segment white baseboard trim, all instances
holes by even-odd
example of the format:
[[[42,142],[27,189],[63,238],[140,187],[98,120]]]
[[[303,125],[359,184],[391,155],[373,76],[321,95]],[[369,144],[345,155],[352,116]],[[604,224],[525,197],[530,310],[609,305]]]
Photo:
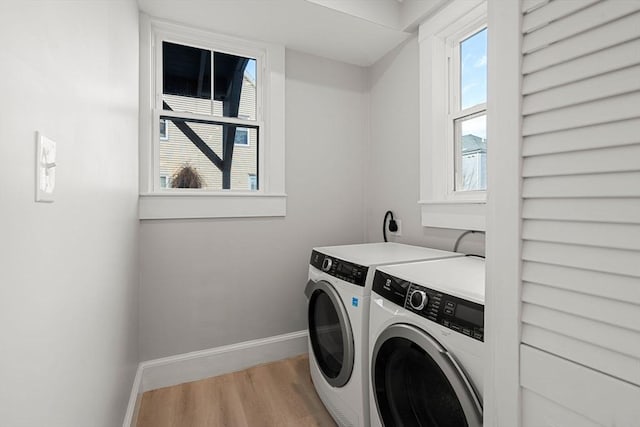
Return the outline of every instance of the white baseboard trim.
[[[137,369],[132,388],[123,424],[123,427],[136,427],[138,411],[139,409],[142,393],[142,378],[143,370],[141,364],[139,364]]]
[[[307,330],[296,332],[219,347],[141,362],[138,369],[132,390],[124,422],[122,427],[135,427],[140,396],[147,391],[242,370],[257,365],[287,358],[306,353],[308,349],[307,344]]]

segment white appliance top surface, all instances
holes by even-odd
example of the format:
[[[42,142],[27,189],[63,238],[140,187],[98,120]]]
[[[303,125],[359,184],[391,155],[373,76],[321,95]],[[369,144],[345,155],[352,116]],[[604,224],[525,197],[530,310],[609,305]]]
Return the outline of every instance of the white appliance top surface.
[[[460,257],[463,255],[458,253],[434,249],[390,242],[375,243],[335,246],[313,248],[318,252],[367,267],[388,264],[392,264],[408,262],[455,257]]]
[[[484,259],[473,257],[462,257],[423,262],[417,262],[405,264],[383,266],[377,269],[398,278],[470,301],[484,305],[485,293],[485,263]]]

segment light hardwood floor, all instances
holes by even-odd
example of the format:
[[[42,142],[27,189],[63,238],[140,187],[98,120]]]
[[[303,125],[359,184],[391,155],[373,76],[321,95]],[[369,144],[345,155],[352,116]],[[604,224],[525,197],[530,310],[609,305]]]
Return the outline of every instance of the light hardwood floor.
[[[302,355],[296,357],[254,367],[241,371],[197,381],[150,391],[143,394],[136,427],[268,427],[273,426],[300,427],[313,426],[332,427],[336,425],[326,410],[316,393],[310,378],[308,355]]]

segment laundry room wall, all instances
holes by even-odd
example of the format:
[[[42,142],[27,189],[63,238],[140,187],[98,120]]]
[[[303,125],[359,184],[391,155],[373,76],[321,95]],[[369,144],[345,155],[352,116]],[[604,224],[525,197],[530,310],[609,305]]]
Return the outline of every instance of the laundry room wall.
[[[138,14],[135,0],[100,1],[6,0],[0,2],[0,87],[2,110],[0,133],[0,242],[0,425],[10,427],[111,427],[121,424],[138,361],[137,346],[138,226],[137,214],[138,54]],[[57,142],[55,202],[34,203],[36,130]]]
[[[283,218],[216,219],[208,220],[151,220],[141,222],[140,354],[142,360],[146,360],[214,347],[306,329],[306,301],[302,291],[306,283],[310,251],[313,246],[362,243],[365,237],[364,212],[364,160],[368,123],[368,97],[366,69],[293,51],[286,50],[286,171],[287,215]]]
[[[440,229],[422,226],[419,199],[420,106],[419,101],[419,53],[417,36],[414,36],[388,54],[368,69],[370,97],[370,140],[368,149],[366,213],[367,241],[372,242],[383,241],[382,224],[385,212],[390,209],[396,218],[401,220],[401,236],[387,235],[390,241],[430,247],[451,251],[461,230]],[[460,244],[459,250],[469,253],[484,254],[484,238],[480,233],[466,236]]]

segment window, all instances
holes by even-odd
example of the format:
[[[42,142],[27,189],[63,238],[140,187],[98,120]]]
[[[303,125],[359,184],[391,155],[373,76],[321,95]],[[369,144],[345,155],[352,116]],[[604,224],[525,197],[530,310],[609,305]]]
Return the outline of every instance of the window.
[[[175,43],[163,40],[157,53],[159,57],[157,74],[162,78],[162,85],[157,85],[157,109],[160,113],[160,123],[170,121],[177,130],[170,141],[159,148],[159,175],[176,176],[189,168],[200,175],[195,185],[193,180],[175,180],[171,190],[178,191],[184,188],[206,190],[246,190],[244,178],[248,173],[257,175],[259,157],[258,144],[252,145],[250,153],[245,150],[240,154],[233,149],[236,144],[248,145],[248,135],[250,130],[258,137],[263,126],[262,118],[258,115],[256,67],[258,59]],[[246,127],[238,127],[238,121],[243,121]]]
[[[160,140],[165,141],[169,139],[169,135],[168,124],[167,120],[161,118],[160,123],[160,127],[159,136]]]
[[[452,43],[453,48],[449,55],[450,63],[453,64],[449,78],[451,83],[449,125],[454,128],[453,136],[455,171],[453,192],[486,191],[486,152],[487,148],[486,129],[487,65],[487,31],[486,26],[460,41],[456,40]]]
[[[142,218],[175,218],[249,216],[279,216],[285,213],[284,173],[284,47],[260,44],[183,27],[143,16],[141,36],[142,76],[148,75],[148,84],[142,83],[143,91],[148,90],[147,94],[151,111],[141,111],[141,144],[147,156],[141,156],[141,187],[140,210]],[[254,176],[254,188],[247,181],[247,176]]]
[[[236,131],[234,142],[235,145],[239,145],[248,146],[249,144],[249,130],[246,128],[237,128]]]
[[[169,188],[171,185],[171,181],[169,176],[165,175],[161,175],[160,178],[160,184],[161,188]]]
[[[248,177],[248,184],[249,190],[250,190],[254,191],[258,189],[258,186],[257,175],[253,174],[249,174]]]
[[[486,1],[455,0],[420,26],[421,132],[421,183],[422,226],[484,230],[485,219],[484,214],[487,184],[487,134],[486,130],[487,106],[487,48],[488,30],[486,24]]]

